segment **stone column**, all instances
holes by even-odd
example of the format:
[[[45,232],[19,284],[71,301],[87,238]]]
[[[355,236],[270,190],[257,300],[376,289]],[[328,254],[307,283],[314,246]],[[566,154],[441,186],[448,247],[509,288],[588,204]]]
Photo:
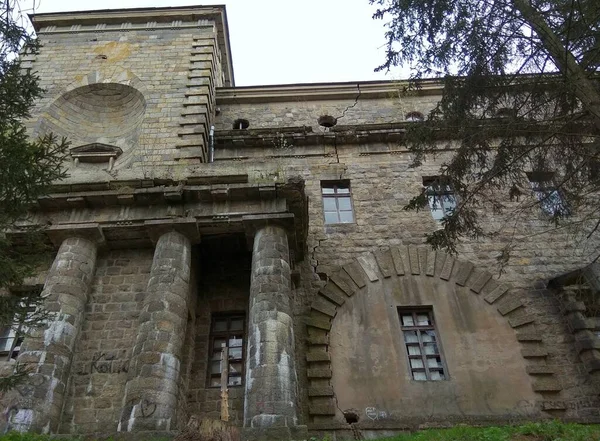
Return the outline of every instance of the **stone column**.
[[[176,428],[176,415],[179,377],[188,312],[188,305],[191,264],[191,242],[185,235],[175,231],[171,231],[161,235],[157,243],[146,294],[139,320],[139,327],[130,365],[129,378],[126,385],[122,412],[117,431],[168,431]]]
[[[24,395],[21,409],[11,409],[10,425],[14,430],[56,433],[59,427],[75,344],[82,325],[84,309],[89,297],[90,286],[95,270],[97,251],[96,242],[80,237],[69,237],[63,241],[47,277],[41,296],[45,298],[45,308],[51,315],[48,327],[34,336],[25,339],[18,361],[33,372],[20,393]]]
[[[250,296],[245,392],[244,423],[245,428],[261,429],[258,433],[265,434],[264,429],[271,428],[270,433],[277,427],[280,439],[289,438],[289,428],[297,425],[297,377],[295,367],[295,356],[293,324],[291,314],[291,277],[288,242],[285,230],[278,226],[264,226],[256,232],[254,239]]]

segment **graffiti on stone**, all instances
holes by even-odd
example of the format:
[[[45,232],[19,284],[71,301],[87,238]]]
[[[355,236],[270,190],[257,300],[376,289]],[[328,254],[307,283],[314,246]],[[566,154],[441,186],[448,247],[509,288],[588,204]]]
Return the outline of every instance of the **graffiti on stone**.
[[[385,419],[388,416],[386,411],[378,409],[375,407],[366,407],[365,409],[365,413],[367,417],[373,421]]]
[[[145,418],[152,416],[155,412],[157,408],[156,403],[146,398],[142,398],[141,400],[133,399],[128,402],[126,408],[134,408],[140,412],[136,412],[136,416],[140,417]]]
[[[149,417],[153,415],[156,410],[156,403],[154,403],[144,398],[144,399],[141,400],[140,406],[140,410],[142,417]]]
[[[107,374],[112,374],[127,373],[129,369],[129,360],[117,359],[117,355],[113,353],[108,353],[100,352],[94,354],[90,363],[80,363],[75,372],[79,375],[88,375],[96,373]]]

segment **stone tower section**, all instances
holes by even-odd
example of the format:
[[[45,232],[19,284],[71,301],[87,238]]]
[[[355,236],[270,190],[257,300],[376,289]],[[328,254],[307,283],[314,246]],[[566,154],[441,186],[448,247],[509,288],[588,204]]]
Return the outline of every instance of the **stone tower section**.
[[[39,54],[27,59],[29,67],[40,74],[41,85],[48,91],[33,112],[29,131],[37,135],[49,132],[72,140],[70,177],[75,181],[125,179],[173,174],[180,168],[208,161],[210,128],[215,122],[215,87],[234,85],[227,31],[227,21],[224,7],[208,7],[144,9],[66,13],[38,14],[32,20],[43,46]]]

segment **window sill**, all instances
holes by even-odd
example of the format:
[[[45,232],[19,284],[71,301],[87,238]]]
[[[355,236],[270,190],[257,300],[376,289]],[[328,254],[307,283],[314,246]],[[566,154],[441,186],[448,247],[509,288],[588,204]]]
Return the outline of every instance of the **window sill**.
[[[354,222],[350,223],[338,223],[324,224],[325,233],[329,233],[344,232],[354,231],[357,227],[357,224]]]

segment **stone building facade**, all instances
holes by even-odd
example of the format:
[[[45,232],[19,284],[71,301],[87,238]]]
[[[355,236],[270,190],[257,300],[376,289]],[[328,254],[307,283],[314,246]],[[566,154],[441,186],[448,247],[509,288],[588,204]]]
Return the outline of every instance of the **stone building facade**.
[[[47,325],[4,354],[3,369],[9,373],[16,360],[32,370],[27,384],[2,396],[2,428],[64,434],[164,433],[183,429],[191,415],[219,419],[222,414],[221,382],[228,382],[228,418],[248,438],[305,439],[309,436],[375,436],[408,429],[460,423],[483,424],[558,417],[581,422],[599,421],[600,326],[586,305],[572,295],[574,285],[595,293],[598,271],[586,265],[595,245],[566,230],[549,231],[544,213],[532,210],[515,231],[508,219],[486,212],[486,225],[501,232],[492,239],[464,240],[457,257],[429,249],[423,235],[439,227],[435,207],[415,212],[402,209],[436,175],[447,151],[418,168],[410,168],[410,155],[402,142],[403,131],[430,110],[440,95],[439,83],[431,82],[417,92],[406,95],[402,81],[235,87],[224,6],[195,7],[42,14],[31,17],[43,45],[38,55],[26,57],[26,66],[38,72],[46,94],[36,107],[28,126],[33,136],[51,131],[72,140],[69,175],[35,206],[28,222],[44,225],[57,254],[50,267],[24,287],[39,290],[53,316]],[[512,240],[515,244],[511,259],[500,273],[497,258]],[[26,228],[9,232],[17,239]],[[220,360],[225,345],[228,363]]]

